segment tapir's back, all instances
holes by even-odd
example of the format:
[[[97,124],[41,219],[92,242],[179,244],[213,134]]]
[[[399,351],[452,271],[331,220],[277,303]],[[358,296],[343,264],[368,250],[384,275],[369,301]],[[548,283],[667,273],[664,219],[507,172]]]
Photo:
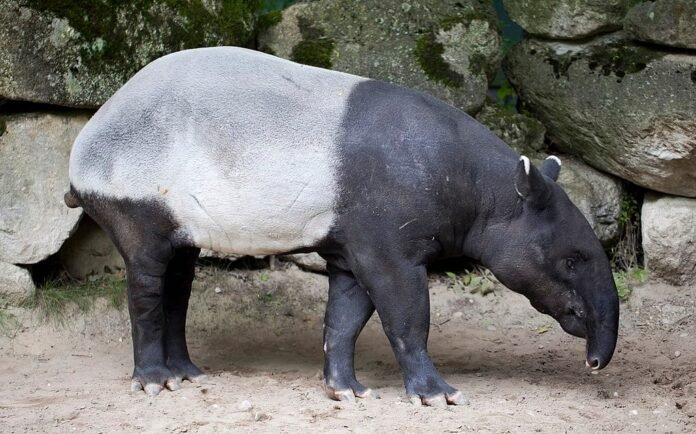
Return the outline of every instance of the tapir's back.
[[[99,110],[77,138],[71,155],[70,178],[73,188],[81,195],[92,194],[116,200],[156,201],[168,207],[177,220],[185,223],[187,234],[199,246],[236,253],[263,254],[311,246],[326,235],[333,221],[337,187],[337,142],[351,89],[365,79],[351,75],[309,67],[242,48],[220,47],[179,52],[157,60],[138,73]]]

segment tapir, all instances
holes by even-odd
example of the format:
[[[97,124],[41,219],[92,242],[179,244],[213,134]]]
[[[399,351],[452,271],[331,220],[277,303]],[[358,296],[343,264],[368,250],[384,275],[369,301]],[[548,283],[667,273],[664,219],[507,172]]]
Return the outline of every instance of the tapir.
[[[185,336],[186,316],[196,260],[201,248],[240,255],[264,255],[316,251],[327,260],[329,288],[324,324],[324,386],[330,398],[344,400],[373,396],[372,390],[357,381],[354,368],[355,341],[376,309],[402,372],[408,397],[427,405],[463,404],[467,398],[441,378],[428,353],[429,315],[428,266],[439,259],[459,257],[485,265],[507,287],[527,297],[536,309],[555,318],[566,332],[586,339],[586,365],[598,370],[610,363],[616,344],[620,305],[608,260],[590,225],[556,182],[562,162],[551,156],[538,168],[465,113],[425,93],[367,78],[308,66],[243,48],[219,47],[181,51],[157,59],[138,72],[98,110],[76,138],[69,161],[70,190],[64,198],[69,207],[81,207],[112,239],[126,263],[128,303],[134,352],[133,390],[155,395],[165,388],[178,389],[182,380],[201,381],[207,377],[190,359]]]

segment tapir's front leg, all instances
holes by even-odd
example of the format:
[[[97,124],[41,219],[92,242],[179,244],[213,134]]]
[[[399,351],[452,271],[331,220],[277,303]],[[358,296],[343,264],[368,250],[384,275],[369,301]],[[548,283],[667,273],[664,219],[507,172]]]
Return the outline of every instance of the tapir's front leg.
[[[434,366],[427,351],[427,341],[429,332],[430,312],[427,273],[425,265],[412,265],[406,260],[391,258],[384,259],[384,253],[365,263],[357,264],[356,278],[369,290],[369,294],[374,303],[401,369],[407,392],[412,401],[427,405],[466,404],[467,400],[462,393],[448,385],[441,377]]]
[[[354,368],[354,358],[355,344],[359,334],[374,311],[374,306],[366,292],[357,282],[351,272],[338,268],[329,262],[327,267],[329,272],[329,297],[326,310],[324,325],[324,351],[325,355],[324,372],[324,378],[326,390],[330,398],[338,400],[352,400],[356,397],[365,398],[373,395],[372,390],[359,383],[356,378]]]

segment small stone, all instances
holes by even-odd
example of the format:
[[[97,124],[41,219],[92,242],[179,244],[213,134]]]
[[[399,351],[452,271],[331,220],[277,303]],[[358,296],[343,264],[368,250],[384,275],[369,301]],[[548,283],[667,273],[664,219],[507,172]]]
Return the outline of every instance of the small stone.
[[[678,336],[682,338],[688,337],[688,333],[682,333]]]
[[[238,409],[242,411],[248,411],[254,408],[253,404],[248,400],[242,400],[238,405]]]
[[[613,397],[617,398],[619,397],[619,393],[617,392],[613,392]]]
[[[674,353],[674,357],[677,358],[679,358],[681,356],[681,352],[679,351],[675,351]]]
[[[632,416],[638,415],[638,411],[636,410],[631,410],[630,413],[630,415],[634,415]]]
[[[461,319],[463,316],[463,312],[459,311],[458,311],[454,313],[453,316],[454,319]]]
[[[486,327],[486,330],[489,331],[496,331],[497,329],[494,325],[490,325]]]
[[[262,421],[270,419],[270,416],[267,414],[262,412],[256,411],[253,413],[254,421]]]
[[[539,349],[543,349],[544,347],[544,345],[539,345],[538,347]]]
[[[216,294],[220,294],[222,291],[223,290],[219,287],[215,287],[214,291]]]

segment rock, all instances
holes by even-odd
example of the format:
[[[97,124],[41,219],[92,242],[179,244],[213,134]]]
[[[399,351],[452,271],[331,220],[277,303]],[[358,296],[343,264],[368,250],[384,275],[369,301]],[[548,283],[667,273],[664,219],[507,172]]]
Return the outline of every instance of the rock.
[[[558,182],[566,192],[571,200],[587,219],[603,246],[610,246],[619,239],[620,232],[620,225],[619,220],[624,190],[621,182],[613,177],[602,173],[588,166],[579,160],[566,156],[561,156],[562,164],[562,169],[559,176]]]
[[[544,141],[546,130],[543,124],[537,120],[524,114],[511,112],[495,105],[487,104],[482,109],[477,115],[476,119],[488,128],[502,140],[519,152],[524,155],[533,155],[542,150],[545,146]]]
[[[303,269],[310,271],[321,273],[327,273],[326,262],[318,253],[314,252],[310,253],[306,253],[286,255],[280,256],[279,259],[293,263]]]
[[[556,147],[567,153],[579,156],[592,166],[649,189],[677,195],[696,197],[696,150],[696,56],[666,52],[633,45],[615,35],[584,44],[560,43],[528,39],[517,45],[507,58],[505,70],[526,108],[547,127],[547,136]]]
[[[692,0],[659,0],[638,4],[629,11],[624,21],[624,28],[628,35],[634,39],[645,42],[655,43],[675,47],[696,49],[696,2]]]
[[[40,0],[0,0],[0,99],[20,100],[76,107],[97,107],[104,103],[120,86],[138,70],[154,59],[171,52],[193,47],[223,45],[252,45],[257,2],[210,0],[192,0],[181,2],[161,0],[146,0],[135,2],[125,2],[116,0],[84,1],[77,6],[64,1]]]
[[[91,275],[113,274],[125,269],[124,261],[115,246],[105,233],[90,217],[84,216],[76,231],[64,244],[59,252],[60,261],[70,276],[77,279],[83,279]]]
[[[19,302],[33,295],[35,288],[30,272],[26,269],[12,264],[0,262],[0,298],[4,301]]]
[[[211,258],[228,260],[233,262],[243,257],[239,255],[228,254],[214,251],[206,249],[201,249],[199,256],[201,258]]]
[[[449,1],[401,0],[316,0],[296,4],[275,15],[275,20],[259,36],[260,49],[298,62],[337,70],[393,83],[426,92],[470,113],[478,111],[484,102],[489,80],[492,80],[502,58],[502,41],[491,5],[474,0]]]
[[[696,199],[666,196],[652,193],[646,195],[642,208],[641,216],[642,228],[642,241],[646,268],[650,276],[659,278],[676,285],[696,285]]]
[[[69,190],[68,167],[70,149],[75,138],[89,118],[89,113],[73,114],[37,113],[6,116],[0,120],[5,126],[5,132],[0,137],[0,261],[17,264],[28,264],[35,263],[58,251],[62,244],[74,230],[82,215],[82,209],[68,209],[63,200],[64,194]]]
[[[620,29],[622,19],[631,6],[641,0],[607,0],[603,1],[591,0],[504,0],[504,6],[511,19],[517,23],[526,31],[531,34],[547,38],[564,39],[573,39],[582,38],[604,32]]]

